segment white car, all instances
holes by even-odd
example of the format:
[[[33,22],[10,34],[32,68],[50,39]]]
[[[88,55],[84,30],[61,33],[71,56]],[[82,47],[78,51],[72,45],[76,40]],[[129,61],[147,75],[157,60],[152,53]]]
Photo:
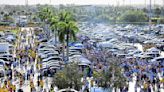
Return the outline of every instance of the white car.
[[[61,58],[58,56],[51,56],[53,57],[49,57],[42,60],[42,62],[46,62],[52,60],[57,60],[61,61]]]
[[[1,60],[5,61],[3,62],[9,64],[11,62],[9,60],[11,59],[4,57],[0,57],[0,61]]]
[[[57,48],[55,46],[47,44],[41,44],[37,47],[39,48],[43,48],[48,47],[46,48],[51,47],[49,48],[53,47],[51,48]]]
[[[44,54],[40,54],[41,58],[46,58],[54,56],[59,56],[58,52],[54,53],[50,53]]]
[[[0,59],[0,67],[4,67],[5,63],[5,61]]]
[[[60,66],[59,62],[45,62],[41,64],[43,65],[41,66]]]
[[[160,56],[162,57],[157,57],[151,60],[151,62],[157,63],[158,62],[163,62],[164,61],[164,57]]]
[[[58,54],[60,53],[58,51],[54,51],[50,50],[52,51],[46,51],[38,53],[38,55],[45,55],[50,53],[51,55],[51,53]]]
[[[0,55],[0,57],[2,57],[12,60],[13,59],[13,55],[11,54],[4,54]]]
[[[59,64],[61,61],[57,60],[48,60],[50,61],[42,62],[42,64],[44,64],[51,63],[51,62]]]
[[[54,51],[54,49],[51,49],[48,48],[44,49],[38,49],[38,53],[42,53],[46,51]]]

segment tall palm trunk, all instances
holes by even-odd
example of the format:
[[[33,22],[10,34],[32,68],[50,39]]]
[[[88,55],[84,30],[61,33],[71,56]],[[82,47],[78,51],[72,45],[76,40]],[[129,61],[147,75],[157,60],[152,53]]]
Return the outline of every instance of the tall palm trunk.
[[[57,44],[57,37],[56,30],[52,33],[54,33],[55,39],[55,44]]]
[[[65,44],[63,43],[62,48],[62,52],[63,60],[65,63]]]
[[[67,61],[69,61],[69,30],[67,30],[67,34],[66,41],[67,46],[66,49],[67,47],[66,53],[67,51]]]

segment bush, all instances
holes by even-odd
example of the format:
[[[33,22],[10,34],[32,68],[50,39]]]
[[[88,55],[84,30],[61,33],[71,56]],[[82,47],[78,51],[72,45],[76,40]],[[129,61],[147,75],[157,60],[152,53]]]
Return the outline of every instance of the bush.
[[[8,22],[0,22],[0,26],[9,26],[11,24]]]
[[[133,11],[131,10],[126,12],[120,17],[122,18],[120,18],[122,22],[147,22],[148,18],[146,14],[147,13],[142,12],[144,11],[135,10]]]
[[[74,88],[76,90],[81,90],[79,89],[83,86],[82,85],[81,79],[83,75],[79,72],[78,64],[70,63],[72,64],[65,65],[64,69],[61,70],[56,73],[53,80],[53,85],[56,85],[59,89],[70,88]]]

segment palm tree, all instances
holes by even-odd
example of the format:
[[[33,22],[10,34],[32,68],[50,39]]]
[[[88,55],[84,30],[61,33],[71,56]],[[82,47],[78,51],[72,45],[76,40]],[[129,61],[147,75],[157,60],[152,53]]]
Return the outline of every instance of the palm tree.
[[[49,27],[49,26],[51,22],[52,17],[53,15],[52,10],[51,10],[47,7],[42,9],[41,9],[39,13],[38,14],[39,19],[40,18],[42,22],[45,27]],[[51,34],[50,30],[48,30],[46,32],[48,35],[49,38],[51,35]]]
[[[51,29],[55,36],[55,42],[57,42],[57,38],[58,28],[58,24],[59,20],[58,16],[52,16],[52,18],[50,20],[50,25]]]
[[[69,61],[69,43],[70,39],[75,41],[76,39],[76,34],[78,31],[79,30],[75,22],[73,21],[70,21],[66,22],[59,22],[59,30],[60,28],[59,35],[59,39],[62,43],[65,39],[66,36],[66,43],[67,51],[66,49],[67,55],[67,61]]]
[[[51,19],[52,15],[52,11],[48,8],[44,8],[39,12],[38,17],[42,20],[40,21],[47,22],[49,22],[46,20]]]
[[[59,14],[59,31],[60,29],[58,36],[59,34],[59,40],[60,42],[64,42],[66,36],[66,40],[67,52],[66,50],[67,54],[67,61],[69,61],[69,43],[70,39],[75,41],[76,39],[76,34],[78,31],[79,30],[76,24],[75,19],[74,20],[70,12],[63,12]]]

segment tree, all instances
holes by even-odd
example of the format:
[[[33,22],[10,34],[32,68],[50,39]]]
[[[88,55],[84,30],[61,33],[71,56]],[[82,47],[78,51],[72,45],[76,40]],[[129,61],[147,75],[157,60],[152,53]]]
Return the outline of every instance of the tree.
[[[67,52],[67,61],[69,61],[69,42],[70,40],[74,40],[75,42],[76,38],[76,34],[79,30],[76,23],[69,12],[65,12],[61,13],[61,15],[59,21],[60,21],[59,24],[59,38],[60,42],[64,42],[66,36],[66,40]]]
[[[12,11],[14,15],[16,12],[15,10]]]
[[[52,31],[55,35],[55,42],[57,42],[57,38],[58,28],[58,24],[59,20],[58,16],[52,16],[51,20],[50,21],[50,26]]]
[[[65,65],[64,69],[57,72],[54,77],[53,80],[53,85],[57,86],[59,89],[70,88],[68,87],[73,88],[77,90],[81,90],[80,89],[82,85],[82,82],[81,81],[82,75],[79,71],[78,64],[74,63],[70,63],[70,64]]]
[[[47,6],[46,8],[42,8],[39,12],[38,17],[42,20],[40,21],[46,22],[46,23],[50,21],[51,20],[47,21],[47,20],[52,18],[52,12]]]
[[[1,11],[1,15],[4,15],[4,13],[5,12]]]
[[[43,25],[43,26],[47,28],[48,27],[49,29],[49,25],[50,25],[53,14],[52,10],[50,8],[46,7],[47,8],[43,8],[39,11],[38,16],[41,20]],[[48,38],[51,37],[51,33],[50,30],[46,29],[47,35],[48,33]]]
[[[3,20],[6,22],[13,22],[14,21],[12,17],[7,14],[4,14]]]
[[[25,13],[24,9],[23,11],[22,9],[21,14],[24,15]]]
[[[160,8],[156,8],[155,10],[155,14],[158,18],[159,17],[161,13],[161,9]]]
[[[126,79],[123,74],[122,69],[119,65],[120,64],[120,60],[116,58],[115,58],[108,60],[108,64],[109,68],[108,66],[104,71],[98,72],[94,72],[93,76],[94,78],[99,80],[100,82],[99,81],[98,86],[105,88],[105,89],[110,88],[112,89],[121,88],[124,86],[126,86]]]
[[[13,12],[9,12],[9,14],[8,15],[12,16],[13,14]]]
[[[121,21],[128,22],[147,22],[148,18],[146,15],[147,14],[142,11],[138,10],[133,10],[135,11],[128,11],[124,13],[121,17]]]

